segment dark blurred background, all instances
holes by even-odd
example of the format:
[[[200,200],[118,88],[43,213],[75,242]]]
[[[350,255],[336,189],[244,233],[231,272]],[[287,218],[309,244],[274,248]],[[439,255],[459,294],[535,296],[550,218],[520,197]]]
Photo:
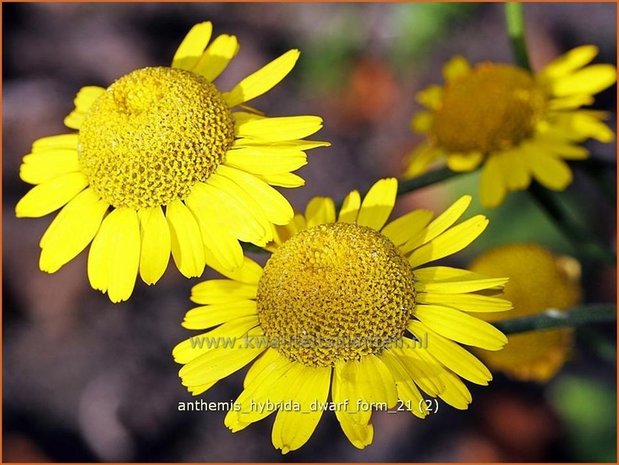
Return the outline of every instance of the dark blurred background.
[[[291,47],[303,51],[296,69],[276,88],[254,104],[271,115],[318,114],[325,119],[325,128],[316,138],[332,141],[332,148],[310,151],[310,164],[298,172],[308,181],[306,187],[285,193],[300,210],[313,195],[328,195],[340,200],[352,188],[366,189],[379,177],[400,175],[404,156],[419,140],[409,132],[409,119],[418,108],[413,95],[428,83],[442,83],[441,65],[455,53],[476,62],[487,60],[512,62],[501,4],[31,4],[3,4],[3,270],[3,461],[413,461],[616,461],[616,370],[614,326],[591,326],[586,337],[579,336],[572,360],[549,385],[516,382],[497,375],[489,388],[472,387],[473,403],[465,413],[441,404],[439,412],[422,421],[408,414],[375,414],[375,444],[360,452],[348,443],[332,413],[324,415],[315,434],[303,448],[284,457],[271,447],[270,432],[273,416],[233,435],[223,425],[224,412],[177,412],[178,402],[192,400],[179,381],[170,353],[174,344],[191,335],[178,324],[189,307],[189,288],[200,280],[184,280],[172,266],[154,289],[138,282],[131,301],[116,305],[87,285],[85,252],[52,276],[38,270],[39,239],[52,217],[16,220],[13,207],[29,187],[17,178],[21,158],[38,137],[67,132],[62,123],[77,90],[83,85],[107,86],[115,79],[139,67],[169,64],[177,45],[195,22],[213,20],[216,33],[237,34],[242,51],[216,83],[223,90]],[[616,63],[616,4],[526,4],[529,49],[536,68],[576,45],[593,43],[601,49],[597,62]],[[463,266],[478,253],[491,246],[515,240],[536,240],[560,253],[575,253],[571,246],[524,193],[512,195],[502,208],[488,213],[492,223],[483,237],[449,264]],[[565,197],[577,201],[574,211],[614,246],[616,205],[608,205],[590,178],[579,174]],[[476,174],[399,199],[398,213],[420,205],[439,211],[459,194],[478,191]],[[586,302],[607,302],[616,300],[616,270],[593,263],[583,263]],[[214,386],[203,398],[227,401],[237,398],[244,370]],[[615,127],[615,88],[600,94],[595,107],[613,112],[611,125]],[[616,145],[588,144],[597,157],[615,158]],[[607,171],[601,180],[615,186],[614,170]]]

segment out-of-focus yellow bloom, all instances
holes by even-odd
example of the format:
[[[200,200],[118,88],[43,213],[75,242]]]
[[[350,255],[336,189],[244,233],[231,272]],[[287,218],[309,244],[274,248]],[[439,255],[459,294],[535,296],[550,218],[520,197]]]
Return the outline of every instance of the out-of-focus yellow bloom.
[[[512,244],[493,249],[478,257],[471,265],[471,270],[491,276],[508,276],[509,280],[505,287],[504,296],[513,303],[513,310],[497,314],[479,314],[480,318],[493,322],[518,317],[535,315],[547,309],[565,310],[577,304],[581,300],[580,273],[580,264],[570,257],[558,257],[540,246],[531,244]],[[515,378],[526,381],[546,381],[557,373],[569,356],[572,343],[573,330],[568,328],[560,328],[509,335],[507,347],[499,352],[479,351],[479,355],[491,369],[502,371]]]
[[[473,67],[462,57],[455,57],[445,65],[443,72],[446,82],[444,86],[433,85],[418,93],[417,100],[427,108],[412,118],[412,130],[426,135],[427,139],[409,154],[406,176],[413,177],[424,173],[431,164],[444,157],[447,165],[453,171],[464,172],[474,170],[482,163],[480,194],[482,204],[488,208],[501,204],[508,192],[527,189],[532,177],[550,190],[563,190],[572,182],[572,173],[565,161],[588,158],[588,151],[578,144],[589,138],[609,143],[614,140],[614,132],[601,121],[608,116],[603,112],[580,109],[583,105],[593,104],[595,94],[616,83],[616,68],[610,65],[598,64],[587,66],[598,53],[596,46],[580,46],[553,61],[536,74],[512,65],[505,64],[483,63]]]

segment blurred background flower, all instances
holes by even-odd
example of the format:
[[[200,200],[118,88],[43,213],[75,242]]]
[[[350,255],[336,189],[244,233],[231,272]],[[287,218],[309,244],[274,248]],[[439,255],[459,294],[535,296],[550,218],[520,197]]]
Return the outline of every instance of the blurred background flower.
[[[169,351],[186,334],[179,324],[188,307],[187,292],[199,279],[187,280],[171,267],[154,290],[139,282],[131,301],[114,306],[106,297],[90,289],[84,275],[86,259],[83,253],[53,276],[38,271],[38,242],[50,219],[17,220],[13,208],[28,187],[18,177],[19,163],[34,139],[63,131],[62,122],[79,87],[89,84],[103,86],[138,67],[165,64],[188,29],[197,22],[211,19],[221,31],[238,36],[242,49],[221,80],[222,88],[229,88],[252,71],[290,48],[301,49],[300,61],[283,84],[255,101],[268,114],[318,114],[326,122],[320,138],[333,143],[332,149],[315,149],[309,164],[298,171],[308,185],[285,193],[298,210],[315,194],[342,199],[350,189],[366,190],[380,177],[401,175],[404,156],[417,142],[406,123],[420,107],[414,100],[415,93],[439,79],[442,65],[450,56],[461,55],[472,61],[513,62],[500,4],[152,4],[3,4],[3,57],[4,313],[3,457],[5,461],[280,461],[283,457],[269,445],[271,421],[262,422],[233,436],[222,424],[226,412],[178,412],[179,402],[193,400],[181,386]],[[372,446],[359,452],[344,438],[333,416],[325,416],[308,445],[285,460],[304,461],[615,461],[616,448],[615,328],[598,324],[576,334],[573,360],[547,385],[514,382],[497,375],[489,387],[472,390],[474,401],[467,412],[444,408],[422,422],[410,415],[380,412],[373,416],[377,432]],[[600,47],[599,63],[616,63],[616,5],[612,4],[526,4],[528,43],[535,68],[579,44],[590,43]],[[577,256],[578,251],[524,192],[511,194],[501,208],[486,212],[475,197],[470,214],[485,213],[490,219],[489,230],[464,253],[444,264],[462,266],[486,249],[512,241],[540,242],[556,253]],[[607,201],[597,186],[602,184],[613,196],[616,182],[614,164],[584,173],[578,171],[563,198],[571,212],[607,243],[615,238],[615,204]],[[463,193],[477,193],[478,174],[467,174],[453,181],[400,198],[394,217],[414,208],[441,210]],[[582,285],[585,302],[615,301],[616,268],[584,260]],[[214,386],[209,399],[229,401],[238,395],[242,371]],[[598,94],[595,109],[613,112],[609,125],[615,129],[615,87]],[[616,146],[592,141],[585,146],[599,158],[614,163]],[[201,281],[215,276],[208,271]]]

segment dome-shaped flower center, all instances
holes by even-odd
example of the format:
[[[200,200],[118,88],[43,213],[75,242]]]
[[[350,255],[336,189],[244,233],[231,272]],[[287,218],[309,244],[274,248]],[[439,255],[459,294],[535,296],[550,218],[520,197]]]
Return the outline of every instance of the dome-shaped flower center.
[[[260,324],[270,344],[291,360],[311,366],[332,366],[336,361],[358,359],[363,355],[380,353],[387,345],[401,338],[415,307],[414,281],[411,266],[390,240],[371,228],[347,223],[334,223],[316,226],[298,233],[277,249],[267,263],[258,287],[257,304]]]
[[[545,102],[544,92],[536,83],[530,73],[510,65],[484,64],[478,66],[469,74],[456,79],[445,86],[442,104],[434,113],[432,132],[440,146],[449,152],[469,153],[474,151],[485,153],[508,149],[530,136],[544,112]]]
[[[207,179],[224,159],[227,150],[234,139],[234,124],[231,111],[214,85],[201,76],[184,70],[163,67],[139,69],[117,80],[96,100],[88,111],[80,128],[78,152],[80,164],[92,187],[105,201],[116,207],[144,208],[165,205],[176,199],[186,197],[195,183]]]

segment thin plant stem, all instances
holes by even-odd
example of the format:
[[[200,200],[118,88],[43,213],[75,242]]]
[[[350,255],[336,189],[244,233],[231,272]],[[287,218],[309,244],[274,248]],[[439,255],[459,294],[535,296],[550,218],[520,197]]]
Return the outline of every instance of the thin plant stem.
[[[517,64],[524,69],[531,71],[531,66],[527,50],[525,25],[524,16],[524,9],[522,4],[518,2],[509,2],[505,4],[505,14],[508,34],[510,40]]]
[[[561,311],[554,309],[550,309],[537,315],[511,319],[493,323],[493,325],[506,335],[531,331],[563,327],[576,327],[594,323],[616,322],[616,304],[605,303],[603,304],[592,304],[577,306],[565,311]]]

